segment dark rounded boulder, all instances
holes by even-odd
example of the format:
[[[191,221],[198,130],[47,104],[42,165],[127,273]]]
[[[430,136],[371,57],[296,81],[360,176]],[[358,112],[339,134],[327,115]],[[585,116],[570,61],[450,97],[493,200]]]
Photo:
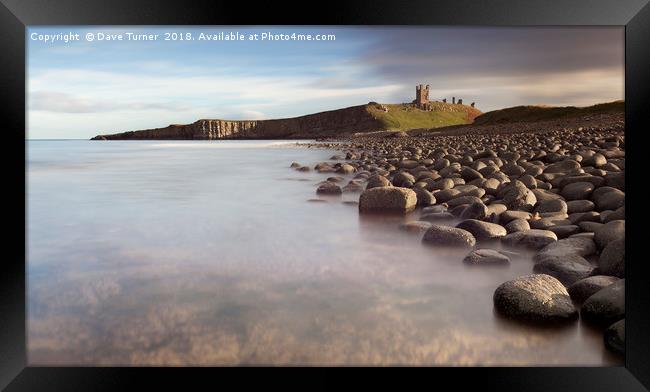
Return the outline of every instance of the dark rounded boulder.
[[[623,354],[625,353],[625,318],[616,322],[608,327],[604,334],[604,341],[606,348],[616,353]]]
[[[367,189],[361,195],[359,201],[359,212],[397,212],[404,213],[409,212],[415,209],[417,201],[417,197],[414,191],[408,188],[394,187],[375,187],[377,188]]]
[[[342,194],[342,190],[341,187],[334,183],[327,181],[323,183],[317,188],[316,194],[334,195],[338,195]]]
[[[486,222],[474,219],[468,219],[459,223],[456,227],[465,230],[469,231],[477,240],[486,240],[499,239],[507,234],[506,230],[503,226],[493,223]]]
[[[571,297],[576,303],[581,304],[592,295],[604,288],[618,281],[618,278],[610,276],[598,275],[590,276],[575,282],[568,287],[568,291]]]
[[[559,280],[551,276],[543,274],[534,274],[520,277],[502,284],[496,289],[493,298],[495,308],[500,313],[510,318],[536,322],[553,323],[577,320],[578,313],[566,289]]]
[[[598,263],[600,273],[622,278],[625,276],[625,239],[619,239],[610,242],[607,244],[601,253]]]
[[[463,229],[433,224],[425,233],[422,239],[422,242],[429,245],[434,245],[456,247],[473,247],[476,243],[475,237],[469,232]]]
[[[575,282],[589,276],[594,268],[587,260],[580,256],[575,254],[569,254],[561,256],[550,256],[550,255],[539,257],[537,262],[533,268],[533,272],[547,274],[556,278],[566,286],[569,286]]]
[[[506,266],[510,264],[510,258],[506,255],[495,250],[491,249],[477,249],[470,252],[463,260],[464,263],[470,265],[493,265]]]
[[[515,232],[502,237],[501,241],[503,245],[514,247],[524,247],[532,249],[540,249],[557,240],[557,236],[552,231],[532,229],[530,230]]]
[[[620,279],[614,283],[598,291],[587,299],[583,304],[581,310],[581,315],[583,319],[594,324],[606,326],[625,318],[625,279]]]

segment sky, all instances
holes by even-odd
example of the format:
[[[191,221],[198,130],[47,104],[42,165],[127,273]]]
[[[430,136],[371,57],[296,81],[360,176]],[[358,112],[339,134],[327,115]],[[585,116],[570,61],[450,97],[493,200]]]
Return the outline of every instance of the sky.
[[[28,139],[87,139],[96,135],[190,123],[202,118],[237,119],[259,119],[291,117],[373,102],[390,103],[411,102],[415,97],[415,84],[429,84],[431,100],[462,98],[465,103],[474,102],[482,112],[519,105],[585,106],[624,98],[624,28],[620,27],[348,27],[309,26],[257,27],[233,26],[205,27],[79,27],[29,27],[27,33],[27,75]],[[263,34],[333,34],[334,40],[306,41],[261,39]],[[222,33],[243,33],[243,41],[201,40],[199,34],[212,35]],[[78,33],[81,40],[45,42],[43,37]],[[125,33],[160,35],[156,41],[129,40]],[[190,34],[193,40],[164,41],[165,33]],[[123,41],[98,40],[101,32],[105,36],[123,35]],[[248,40],[251,34],[258,34],[258,40]],[[86,39],[88,33],[93,35],[93,42]]]

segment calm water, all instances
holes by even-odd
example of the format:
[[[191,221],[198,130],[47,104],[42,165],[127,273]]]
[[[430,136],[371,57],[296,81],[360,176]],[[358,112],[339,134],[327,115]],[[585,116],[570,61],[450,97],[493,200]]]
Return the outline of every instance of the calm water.
[[[420,245],[420,236],[399,231],[397,225],[416,216],[360,218],[356,206],[343,204],[342,200],[358,200],[358,193],[329,198],[327,203],[314,203],[316,184],[332,174],[300,173],[288,168],[292,160],[311,166],[330,157],[334,151],[293,148],[263,141],[177,142],[153,142],[28,141],[28,352],[30,364],[174,365],[269,364],[592,365],[621,365],[621,358],[610,356],[603,347],[602,334],[578,323],[561,329],[533,328],[502,319],[493,312],[492,293],[505,280],[531,272],[532,263],[528,257],[515,259],[509,268],[469,268],[460,262],[463,256]]]

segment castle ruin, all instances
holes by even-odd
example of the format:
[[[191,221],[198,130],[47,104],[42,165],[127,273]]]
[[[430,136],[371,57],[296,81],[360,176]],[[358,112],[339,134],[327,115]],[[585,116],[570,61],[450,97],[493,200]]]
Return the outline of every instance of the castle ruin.
[[[425,85],[421,84],[416,86],[416,98],[414,101],[415,106],[420,109],[425,110],[431,110],[432,108],[429,99],[429,85],[423,86]]]
[[[429,111],[433,110],[433,107],[429,98],[429,85],[418,84],[420,85],[416,85],[416,98],[411,102],[416,108]],[[451,102],[454,105],[463,105],[463,99],[461,98],[452,97]],[[444,103],[447,103],[447,98],[443,98],[441,101]],[[475,107],[475,102],[471,102],[471,107]]]

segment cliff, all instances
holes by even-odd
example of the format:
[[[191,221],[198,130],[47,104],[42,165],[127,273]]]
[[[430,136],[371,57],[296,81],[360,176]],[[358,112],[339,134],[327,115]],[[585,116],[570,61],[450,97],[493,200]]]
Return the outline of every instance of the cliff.
[[[308,139],[349,135],[357,133],[418,128],[428,128],[469,123],[481,112],[464,105],[439,104],[433,111],[423,111],[406,104],[384,105],[370,103],[370,104],[351,107],[291,118],[262,120],[236,120],[202,119],[190,124],[182,125],[173,124],[166,127],[95,136],[92,140],[193,140],[236,139],[295,139],[304,138]]]

